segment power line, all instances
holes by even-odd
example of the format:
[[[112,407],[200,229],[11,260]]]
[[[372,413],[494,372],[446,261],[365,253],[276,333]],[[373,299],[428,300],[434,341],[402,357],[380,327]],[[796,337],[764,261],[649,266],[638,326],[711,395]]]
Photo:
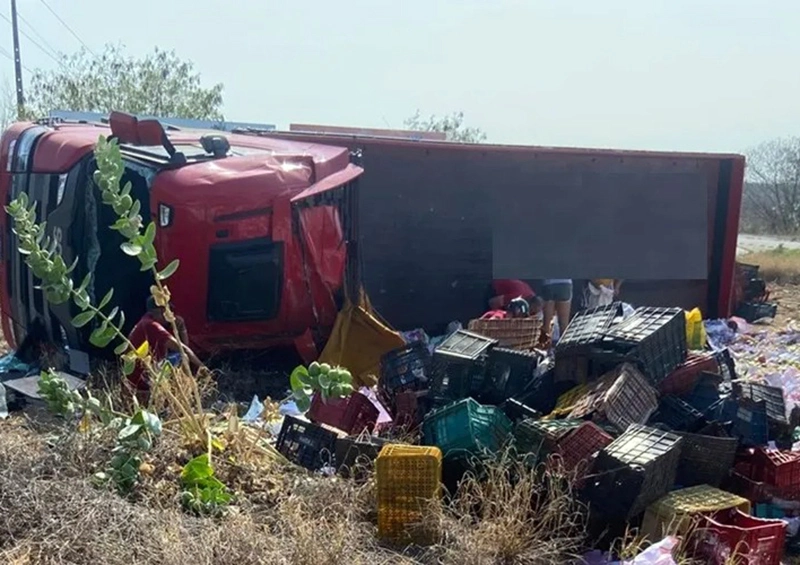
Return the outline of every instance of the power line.
[[[51,53],[57,56],[60,55],[60,52],[51,46],[48,42],[36,29],[33,25],[24,18],[22,14],[18,12],[18,18],[29,27],[31,31],[35,34],[40,42],[41,43],[50,50]]]
[[[45,0],[40,0],[41,2],[52,14],[75,38],[89,53],[96,57],[96,56],[86,43],[82,40],[78,34],[71,28]]]
[[[52,59],[58,64],[63,66],[63,62],[59,58],[43,47],[39,43],[23,30],[19,30],[30,42],[38,48],[45,54]],[[13,28],[13,24],[10,18],[4,14],[5,13],[0,12],[0,18],[5,19]]]

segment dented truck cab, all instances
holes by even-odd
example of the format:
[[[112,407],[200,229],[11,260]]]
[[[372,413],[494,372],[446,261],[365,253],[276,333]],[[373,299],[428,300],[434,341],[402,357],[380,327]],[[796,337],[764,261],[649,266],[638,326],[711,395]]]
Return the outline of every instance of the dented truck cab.
[[[109,124],[14,124],[0,139],[0,157],[5,165],[0,175],[0,197],[5,205],[24,191],[37,205],[37,221],[47,221],[47,234],[56,239],[67,263],[78,257],[74,278],[79,279],[91,271],[94,280],[89,290],[96,301],[113,287],[114,301],[126,314],[128,329],[143,312],[152,277],[140,271],[138,261],[120,251],[121,236],[108,227],[116,221],[112,209],[102,204],[92,178],[95,167],[92,149],[99,135],[117,137],[126,168],[123,182],[131,181],[133,196],[141,201],[144,221],[157,223],[156,246],[162,266],[177,258],[181,266],[168,282],[177,311],[185,318],[194,348],[207,353],[295,344],[310,357],[333,324],[344,292],[346,274],[355,262],[352,241],[354,195],[362,169],[351,162],[347,149],[211,132],[164,130],[158,122],[113,113]],[[7,214],[1,214],[0,232],[2,236],[0,280],[3,332],[12,347],[19,345],[33,326],[41,329],[49,339],[80,349],[88,349],[89,328],[76,329],[69,323],[75,312],[70,304],[48,305],[19,253]]]

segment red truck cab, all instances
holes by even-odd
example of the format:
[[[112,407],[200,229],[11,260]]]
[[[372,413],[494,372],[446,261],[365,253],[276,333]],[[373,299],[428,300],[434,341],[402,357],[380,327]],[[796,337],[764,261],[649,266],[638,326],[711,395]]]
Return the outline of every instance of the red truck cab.
[[[349,231],[352,227],[354,195],[362,169],[351,161],[351,152],[343,148],[234,134],[172,129],[165,132],[158,122],[113,113],[109,124],[77,123],[16,123],[0,138],[0,197],[5,205],[24,191],[37,205],[38,221],[47,221],[47,234],[56,239],[67,263],[79,257],[74,277],[79,280],[88,272],[94,273],[91,293],[97,301],[113,286],[116,303],[126,314],[128,327],[141,315],[152,278],[139,270],[138,261],[119,251],[120,236],[108,228],[116,220],[112,210],[102,203],[92,177],[94,170],[93,148],[100,135],[117,137],[126,168],[122,182],[131,181],[133,195],[141,201],[145,223],[157,222],[156,246],[162,266],[177,258],[182,264],[168,282],[177,311],[185,318],[193,346],[206,353],[239,349],[257,349],[286,344],[304,344],[305,357],[314,356],[309,346],[320,341],[333,324],[340,305],[351,251]],[[69,322],[74,313],[71,305],[48,305],[16,249],[16,243],[7,214],[0,215],[0,282],[3,332],[12,348],[23,340],[33,323],[46,330],[48,338],[78,349],[88,349],[88,329],[75,330]]]

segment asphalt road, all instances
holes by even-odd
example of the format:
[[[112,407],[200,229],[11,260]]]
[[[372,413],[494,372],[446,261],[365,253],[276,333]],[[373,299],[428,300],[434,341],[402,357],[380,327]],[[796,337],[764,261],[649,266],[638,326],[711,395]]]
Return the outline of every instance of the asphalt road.
[[[772,236],[760,236],[743,234],[739,234],[738,239],[737,254],[741,254],[751,252],[768,251],[780,247],[782,244],[784,248],[794,250],[800,250],[800,241]]]

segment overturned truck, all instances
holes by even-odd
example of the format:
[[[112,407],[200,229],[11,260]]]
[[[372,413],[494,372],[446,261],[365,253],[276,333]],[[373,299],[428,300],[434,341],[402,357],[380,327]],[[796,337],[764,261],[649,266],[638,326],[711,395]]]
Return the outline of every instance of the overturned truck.
[[[119,252],[120,237],[108,228],[114,215],[101,204],[93,180],[93,147],[100,134],[118,139],[134,195],[141,200],[146,221],[157,222],[156,248],[163,262],[180,259],[182,266],[170,282],[176,308],[185,318],[194,347],[206,353],[294,344],[306,359],[318,353],[346,296],[363,285],[375,309],[396,328],[423,327],[436,333],[452,320],[467,320],[481,314],[486,287],[493,278],[626,278],[623,299],[634,303],[701,308],[708,317],[729,315],[745,158],[738,155],[690,154],[461,144],[381,135],[313,132],[187,130],[114,112],[108,120],[93,122],[52,121],[13,124],[0,140],[0,194],[5,204],[23,192],[38,203],[38,213],[68,262],[78,257],[77,278],[93,272],[93,295],[99,297],[113,287],[130,322],[142,313],[150,282],[134,260]],[[19,345],[34,325],[50,339],[76,349],[90,350],[87,328],[73,329],[69,305],[49,306],[17,251],[8,218],[3,215],[0,279],[3,333],[11,346]]]

